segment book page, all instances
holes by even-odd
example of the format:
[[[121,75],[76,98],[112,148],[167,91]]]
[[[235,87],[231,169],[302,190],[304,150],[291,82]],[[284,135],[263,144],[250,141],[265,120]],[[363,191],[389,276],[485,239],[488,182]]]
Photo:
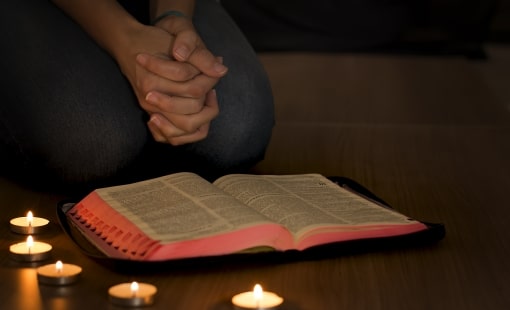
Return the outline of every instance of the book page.
[[[197,175],[190,173],[180,173],[131,184],[100,189],[95,192],[114,209],[125,216],[151,238],[166,243],[182,240],[190,240],[202,237],[231,231],[258,223],[268,223],[267,219],[252,209],[248,208],[240,202],[219,189]]]
[[[296,236],[317,226],[343,226],[347,227],[360,226],[373,226],[391,224],[407,224],[416,222],[390,209],[382,207],[339,186],[323,176],[316,174],[307,174],[305,175],[231,175],[220,178],[214,184],[233,196],[274,221],[283,225]]]

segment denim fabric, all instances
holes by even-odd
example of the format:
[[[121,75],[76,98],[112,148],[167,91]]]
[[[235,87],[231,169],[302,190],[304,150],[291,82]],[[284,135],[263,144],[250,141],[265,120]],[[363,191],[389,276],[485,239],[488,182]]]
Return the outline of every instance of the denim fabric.
[[[224,63],[230,68],[227,76],[216,86],[221,114],[212,122],[209,136],[203,141],[179,147],[154,142],[146,126],[147,114],[139,107],[131,88],[113,59],[92,41],[82,29],[49,1],[33,0],[2,0],[0,4],[0,39],[2,43],[0,62],[0,81],[3,97],[0,106],[0,166],[3,171],[25,178],[45,179],[78,186],[86,184],[125,182],[180,171],[192,171],[213,178],[221,174],[242,170],[252,165],[262,158],[269,139],[274,121],[272,95],[268,79],[254,52],[235,24],[216,0],[198,0],[194,19],[195,25],[209,48],[216,54],[224,57]]]

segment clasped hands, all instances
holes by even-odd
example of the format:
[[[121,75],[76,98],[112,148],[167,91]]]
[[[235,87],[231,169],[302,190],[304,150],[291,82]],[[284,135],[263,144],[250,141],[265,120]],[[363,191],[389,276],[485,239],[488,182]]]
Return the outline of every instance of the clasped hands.
[[[210,123],[219,113],[217,97],[214,88],[220,78],[226,74],[228,69],[223,65],[221,57],[214,56],[207,48],[195,30],[189,18],[177,16],[171,16],[160,21],[154,26],[145,26],[144,31],[137,37],[142,48],[136,55],[136,61],[134,73],[126,74],[132,85],[141,107],[150,115],[148,126],[154,139],[159,142],[179,145],[198,141],[205,138],[208,134]]]

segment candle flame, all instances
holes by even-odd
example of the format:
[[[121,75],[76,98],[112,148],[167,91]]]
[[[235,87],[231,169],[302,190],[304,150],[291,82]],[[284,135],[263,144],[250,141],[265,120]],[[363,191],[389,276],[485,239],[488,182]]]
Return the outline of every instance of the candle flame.
[[[34,241],[33,242],[33,238],[30,234],[30,236],[28,236],[26,241],[27,247],[29,250],[33,247]]]
[[[135,296],[137,293],[139,289],[139,284],[135,281],[133,281],[130,286],[132,295]]]
[[[60,260],[56,262],[55,267],[57,272],[60,273],[61,273],[63,269],[63,265],[62,260],[61,262]]]
[[[254,286],[253,293],[254,298],[256,301],[260,301],[261,300],[263,295],[263,291],[261,285],[257,284]]]
[[[30,211],[28,211],[27,216],[26,215],[28,225],[31,226],[33,221],[33,213]]]

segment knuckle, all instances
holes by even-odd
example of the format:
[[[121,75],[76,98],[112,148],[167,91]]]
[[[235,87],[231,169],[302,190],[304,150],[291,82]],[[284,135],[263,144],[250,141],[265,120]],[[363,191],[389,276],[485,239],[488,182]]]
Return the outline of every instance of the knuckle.
[[[187,114],[193,114],[197,113],[201,111],[203,107],[203,105],[200,101],[196,100],[190,100],[189,105],[188,103],[189,113]]]
[[[194,116],[186,116],[182,117],[179,117],[179,119],[174,119],[173,122],[176,127],[183,133],[186,134],[190,134],[194,133],[199,129],[202,124],[198,118]]]
[[[181,81],[185,79],[186,77],[186,72],[183,66],[179,65],[180,66],[173,66],[170,71],[171,76],[173,76],[177,81]]]
[[[181,81],[186,79],[186,75],[187,75],[184,68],[181,66],[174,66],[172,72],[173,70],[172,74],[176,80],[177,80]]]
[[[180,137],[169,137],[167,140],[167,142],[173,146],[177,146],[185,144],[185,141]]]
[[[151,83],[148,78],[140,78],[138,79],[137,80],[137,86],[140,91],[144,94],[145,94],[149,91]]]
[[[168,140],[165,137],[158,132],[152,129],[150,130],[154,140],[157,142],[162,143],[166,142]]]
[[[191,121],[184,124],[182,130],[183,130],[187,133],[192,133],[196,132],[198,127],[199,127],[195,122]]]
[[[181,145],[181,144],[178,139],[172,138],[170,138],[166,141],[173,146],[177,146]]]
[[[208,130],[200,130],[198,133],[197,137],[200,141],[201,140],[205,139],[208,135]]]
[[[206,91],[207,91],[205,87],[199,84],[195,83],[189,85],[187,91],[189,95],[193,98],[200,98],[205,96]]]
[[[154,140],[159,143],[165,143],[168,141],[163,137],[158,135],[154,137]]]
[[[186,66],[180,65],[182,66],[176,66],[174,69],[174,70],[173,74],[177,80],[182,81],[186,81],[191,79],[192,78],[192,74],[188,67]]]

